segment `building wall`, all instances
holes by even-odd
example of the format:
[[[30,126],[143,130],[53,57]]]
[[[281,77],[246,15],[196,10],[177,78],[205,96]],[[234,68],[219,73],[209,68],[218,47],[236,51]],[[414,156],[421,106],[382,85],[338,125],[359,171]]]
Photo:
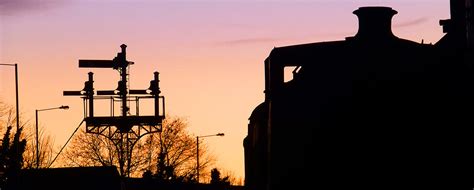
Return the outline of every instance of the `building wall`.
[[[375,22],[390,22],[393,9],[368,9],[354,13],[364,18],[365,27],[358,32],[370,31],[368,35],[360,33],[343,41],[314,43],[275,48],[265,61],[265,102],[268,112],[259,126],[256,118],[250,119],[249,134],[246,138],[246,187],[253,189],[258,183],[264,183],[265,189],[303,189],[310,186],[314,189],[364,188],[368,189],[399,188],[443,188],[455,189],[455,184],[468,184],[473,187],[473,177],[465,174],[473,169],[470,153],[474,148],[472,143],[474,103],[474,91],[471,86],[474,82],[473,60],[468,48],[459,46],[459,31],[451,31],[435,45],[420,44],[393,36],[390,28],[379,28],[388,25]],[[292,81],[283,82],[283,69],[287,66],[301,66],[302,68]],[[267,155],[257,156],[256,142],[258,138],[266,139]],[[256,170],[266,174],[266,178],[258,178]],[[267,162],[267,168],[259,167],[257,162]],[[266,133],[259,134],[254,130],[265,128]],[[455,8],[453,15],[458,11],[465,11],[465,8]]]

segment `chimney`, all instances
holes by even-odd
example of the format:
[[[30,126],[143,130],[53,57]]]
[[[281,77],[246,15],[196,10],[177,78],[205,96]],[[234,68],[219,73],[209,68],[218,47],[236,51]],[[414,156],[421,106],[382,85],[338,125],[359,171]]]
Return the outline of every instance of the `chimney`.
[[[376,7],[361,7],[353,12],[354,14],[358,16],[359,24],[359,28],[357,33],[355,36],[356,39],[368,39],[377,40],[382,39],[397,38],[393,34],[391,28],[391,22],[393,15],[397,14],[398,12],[389,7],[380,7],[374,6]]]

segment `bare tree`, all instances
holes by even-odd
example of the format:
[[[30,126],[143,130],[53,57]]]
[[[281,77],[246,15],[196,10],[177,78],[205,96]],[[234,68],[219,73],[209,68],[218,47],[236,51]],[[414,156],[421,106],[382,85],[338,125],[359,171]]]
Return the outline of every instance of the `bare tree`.
[[[54,152],[54,140],[51,135],[45,133],[44,127],[40,127],[38,136],[39,144],[38,146],[39,150],[39,160],[37,160],[36,153],[36,139],[35,132],[31,127],[27,127],[25,131],[25,135],[24,135],[27,140],[26,148],[24,154],[24,159],[23,168],[27,168],[29,169],[38,167],[41,168],[45,168],[49,166],[52,161]],[[39,161],[39,164],[36,163]]]
[[[148,135],[144,137],[136,143],[132,151],[132,155],[130,167],[130,177],[141,177],[146,171],[151,176],[164,179],[192,180],[195,178],[196,158],[196,144],[194,136],[190,134],[186,130],[188,123],[182,118],[169,116],[163,122],[162,132]],[[61,162],[65,166],[119,166],[118,154],[120,150],[110,140],[102,136],[94,134],[89,134],[82,130],[74,136],[70,144],[61,156]],[[200,168],[205,169],[209,167],[213,162],[214,158],[207,154],[205,145],[200,143]],[[127,167],[122,171],[128,171]]]
[[[155,173],[154,177],[165,180],[194,181],[196,180],[196,169],[197,157],[196,153],[197,146],[194,135],[189,134],[186,130],[188,124],[184,119],[176,117],[171,117],[165,120],[162,132],[148,137],[146,143],[150,147],[148,154],[150,162],[147,169],[149,171],[154,171]],[[199,151],[200,165],[200,169],[204,171],[214,164],[215,160],[215,157],[208,153],[206,144],[202,143],[201,142]],[[203,171],[200,177],[207,178],[210,176]]]
[[[26,140],[25,149],[22,156],[23,156],[22,168],[36,168],[37,164],[36,151],[36,145],[35,128],[29,124],[28,120],[21,120],[20,127],[22,130],[20,138]],[[53,147],[54,141],[52,137],[45,132],[43,127],[41,127],[39,133],[39,163],[40,161],[39,167],[47,167],[52,160],[53,151]],[[14,126],[16,122],[15,109],[0,100],[0,133],[5,133],[8,126]]]
[[[63,154],[61,154],[61,161],[64,166],[76,167],[97,166],[115,166],[119,167],[119,159],[118,161],[119,148],[111,141],[105,137],[100,135],[87,133],[83,130],[80,130],[73,138],[71,142]],[[141,175],[137,171],[146,164],[146,156],[143,151],[143,143],[139,142],[134,146],[130,166],[131,176]],[[127,171],[126,168],[121,171]],[[126,174],[120,174],[124,176]],[[123,166],[127,167],[127,165]]]
[[[0,101],[0,132],[3,133],[4,133],[7,128],[7,126],[14,126],[16,119],[14,112],[15,111],[14,108],[8,105],[1,100]]]

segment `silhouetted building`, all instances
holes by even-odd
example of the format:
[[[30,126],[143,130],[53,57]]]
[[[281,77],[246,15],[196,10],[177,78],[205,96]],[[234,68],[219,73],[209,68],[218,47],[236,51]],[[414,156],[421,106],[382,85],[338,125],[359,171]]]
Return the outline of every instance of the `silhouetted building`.
[[[242,186],[236,186],[232,185],[226,186],[222,186],[214,184],[209,184],[199,183],[199,184],[191,182],[165,181],[156,179],[138,178],[126,178],[124,186],[126,190],[242,190],[245,188]]]
[[[267,176],[267,143],[268,141],[267,136],[268,108],[266,102],[263,102],[254,109],[249,119],[248,130],[248,136],[244,139],[245,171],[245,183],[246,187],[253,187],[250,189],[259,189],[263,190],[265,187]]]
[[[356,35],[339,41],[313,43],[274,48],[265,61],[265,101],[256,107],[249,119],[248,136],[244,139],[245,155],[245,185],[247,190],[306,189],[431,189],[473,189],[473,174],[474,129],[474,93],[472,0],[451,0],[451,19],[441,21],[446,35],[436,44],[424,44],[396,37],[391,31],[391,19],[398,12],[388,7],[361,7],[353,12],[359,18],[359,28]],[[295,67],[293,79],[285,82],[283,70],[287,67]]]
[[[34,189],[49,190],[121,190],[122,188],[121,179],[116,167],[82,167],[62,168],[40,169],[30,169],[22,170],[18,180],[18,184],[14,185],[12,189],[19,190],[32,190]]]

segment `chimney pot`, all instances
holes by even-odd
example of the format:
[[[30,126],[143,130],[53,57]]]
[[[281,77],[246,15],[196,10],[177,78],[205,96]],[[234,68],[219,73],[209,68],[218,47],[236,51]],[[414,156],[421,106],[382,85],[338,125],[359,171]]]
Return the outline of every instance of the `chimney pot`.
[[[389,7],[382,7],[375,6],[371,7],[362,7],[352,12],[358,16],[359,22],[359,28],[355,38],[371,39],[390,38],[395,38],[392,32],[391,27],[391,22],[393,15],[397,14],[398,12]]]

